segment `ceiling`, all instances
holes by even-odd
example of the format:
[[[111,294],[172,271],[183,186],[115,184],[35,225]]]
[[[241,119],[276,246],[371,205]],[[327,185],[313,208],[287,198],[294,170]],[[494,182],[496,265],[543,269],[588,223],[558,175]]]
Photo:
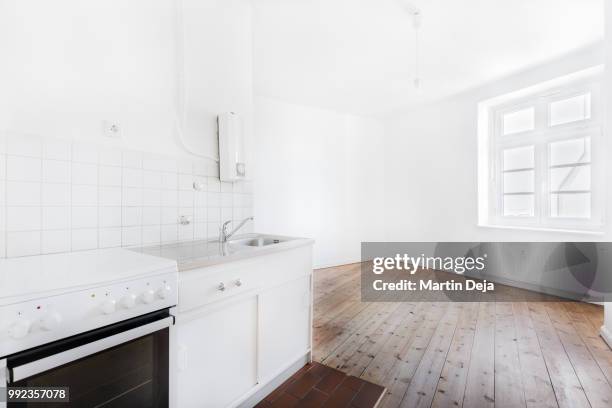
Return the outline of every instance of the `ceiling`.
[[[603,0],[412,0],[422,11],[423,19],[420,34],[421,86],[418,90],[413,87],[415,49],[412,23],[400,0],[254,0],[254,77],[256,93],[292,102],[359,114],[376,115],[407,108],[423,102],[441,98],[530,67],[600,41],[603,37]]]

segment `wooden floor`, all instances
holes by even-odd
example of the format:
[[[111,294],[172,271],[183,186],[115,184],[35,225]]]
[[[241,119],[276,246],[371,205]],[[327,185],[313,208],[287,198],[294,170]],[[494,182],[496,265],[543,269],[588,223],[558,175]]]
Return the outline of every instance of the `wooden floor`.
[[[260,402],[254,408],[375,408],[383,397],[384,387],[372,383],[353,376],[348,376],[342,372],[321,364],[314,362],[306,365]]]
[[[392,303],[388,302],[364,303],[360,301],[360,266],[356,264],[315,271],[314,308],[314,360],[354,376],[379,384],[388,389],[380,407],[568,407],[612,407],[612,352],[598,335],[603,320],[603,308],[591,304],[568,302],[441,303],[423,302]]]

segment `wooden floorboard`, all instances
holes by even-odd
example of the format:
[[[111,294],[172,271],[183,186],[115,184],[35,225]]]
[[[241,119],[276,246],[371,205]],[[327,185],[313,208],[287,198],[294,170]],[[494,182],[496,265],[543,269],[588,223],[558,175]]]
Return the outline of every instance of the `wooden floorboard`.
[[[495,333],[495,304],[491,303],[480,303],[477,323],[471,356],[469,363],[467,380],[463,403],[464,407],[477,407],[488,408],[494,406],[494,391]]]
[[[398,407],[401,403],[430,342],[449,306],[448,304],[437,304],[433,303],[425,316],[424,322],[411,343],[406,345],[405,349],[401,351],[395,362],[395,366],[391,368],[382,383],[387,389],[386,395],[382,402],[382,407]]]
[[[447,356],[446,361],[438,382],[437,389],[432,402],[432,407],[444,408],[445,407],[462,407],[466,385],[468,369],[472,351],[478,313],[478,303],[469,303],[465,305],[453,337]]]
[[[422,357],[415,373],[402,400],[400,406],[407,408],[421,408],[430,407],[439,383],[440,375],[445,364],[447,355],[462,311],[465,305],[457,303],[452,303],[449,307],[443,317],[440,321]]]
[[[341,372],[315,362],[308,364],[288,379],[256,405],[255,408],[376,408],[384,392],[384,388],[380,386],[352,376],[348,376]]]
[[[494,392],[496,401],[494,406],[507,408],[522,407],[526,407],[517,340],[517,334],[512,304],[505,302],[495,303],[495,359],[494,380],[495,388]]]
[[[360,288],[360,264],[315,270],[313,354],[315,360],[345,373],[380,385],[387,389],[380,407],[510,407],[544,408],[563,407],[612,407],[612,352],[598,334],[603,320],[603,308],[596,305],[550,299],[546,302],[461,303],[427,302],[422,299],[403,303],[387,302],[362,302]],[[316,392],[311,398],[320,397]]]
[[[612,407],[612,389],[601,369],[566,314],[563,306],[556,303],[550,303],[545,305],[550,318],[557,332],[576,374],[580,381],[591,406],[594,408],[599,407]]]
[[[558,406],[548,371],[533,323],[531,319],[529,309],[526,303],[513,303],[513,312],[515,323],[523,388],[525,397],[526,407],[530,407],[554,408]]]

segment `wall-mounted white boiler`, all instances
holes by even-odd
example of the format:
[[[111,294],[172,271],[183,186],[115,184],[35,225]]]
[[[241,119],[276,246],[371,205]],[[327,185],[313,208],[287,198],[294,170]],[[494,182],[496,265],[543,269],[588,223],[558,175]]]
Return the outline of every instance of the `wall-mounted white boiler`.
[[[243,124],[240,115],[233,112],[229,112],[218,115],[218,122],[219,152],[220,176],[220,181],[233,182],[247,179],[247,165],[245,161],[245,153]]]

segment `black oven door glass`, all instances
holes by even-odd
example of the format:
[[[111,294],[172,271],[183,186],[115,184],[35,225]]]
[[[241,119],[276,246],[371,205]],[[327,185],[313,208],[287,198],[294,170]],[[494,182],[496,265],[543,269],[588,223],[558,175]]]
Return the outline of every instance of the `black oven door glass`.
[[[151,407],[160,408],[168,406],[168,352],[169,330],[167,328],[147,335],[39,374],[10,384],[11,387],[33,387],[68,386],[70,403],[12,403],[8,407],[40,407],[44,408],[61,407],[106,407]]]

